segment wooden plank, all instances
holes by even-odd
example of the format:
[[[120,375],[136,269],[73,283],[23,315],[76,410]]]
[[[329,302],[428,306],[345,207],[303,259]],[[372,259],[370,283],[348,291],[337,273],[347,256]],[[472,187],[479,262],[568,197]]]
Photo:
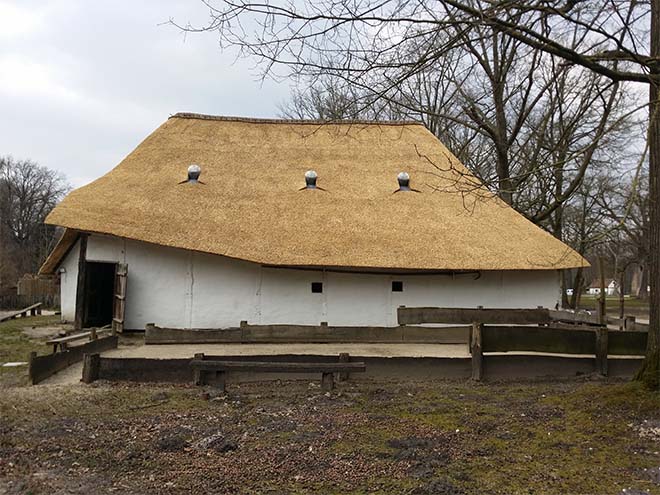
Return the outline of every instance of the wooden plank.
[[[115,283],[113,304],[112,333],[122,333],[124,329],[124,325],[126,301],[127,277],[128,268],[127,264],[118,263],[116,267],[115,276]]]
[[[193,371],[193,383],[198,386],[203,384],[202,381],[202,374],[199,368],[194,368]],[[199,361],[203,361],[204,359],[204,353],[196,353],[194,356],[194,360]]]
[[[86,290],[86,255],[88,238],[88,234],[84,233],[80,233],[80,244],[78,264],[78,269],[76,291],[76,304],[75,309],[74,328],[79,331],[83,328],[85,312]]]
[[[464,344],[469,341],[469,326],[436,328],[411,326],[387,327],[346,327],[299,325],[244,325],[240,327],[220,329],[191,329],[163,328],[150,323],[145,326],[145,344],[217,343],[245,342],[254,343],[329,343],[333,342],[350,343],[425,343]]]
[[[83,332],[62,337],[54,338],[46,341],[47,344],[66,343],[82,339],[87,338],[91,336],[91,331]]]
[[[42,306],[41,302],[29,306],[21,309],[15,312],[0,318],[0,323],[6,321],[14,319],[21,314],[23,317],[27,316],[27,312],[31,312],[31,315],[34,316],[34,312]]]
[[[609,355],[617,355],[640,356],[645,355],[647,345],[648,331],[610,331],[608,334],[608,347],[607,351]]]
[[[599,324],[599,319],[598,315],[594,315],[583,312],[576,312],[564,310],[550,310],[549,314],[551,321],[556,321],[582,324],[597,325]]]
[[[399,307],[397,311],[399,325],[432,323],[437,324],[470,324],[477,322],[488,324],[544,324],[550,322],[549,310],[545,308],[527,309],[453,308],[425,307]]]
[[[340,353],[339,356],[339,362],[342,363],[347,363],[351,361],[349,353]],[[345,381],[349,379],[349,373],[347,372],[340,372],[338,376],[339,381]]]
[[[108,328],[104,328],[98,329],[95,328],[88,331],[73,334],[61,337],[53,338],[46,341],[46,344],[56,344],[73,342],[79,340],[81,340],[85,338],[89,338],[90,340],[94,340],[94,333],[97,336],[102,333],[108,332],[110,330]]]
[[[62,369],[82,360],[85,354],[99,353],[107,350],[116,348],[118,343],[118,338],[115,336],[110,336],[96,340],[88,342],[82,345],[70,348],[63,352],[41,356],[37,356],[30,360],[29,367],[29,375],[31,383],[35,384],[42,381]]]
[[[313,373],[318,372],[325,373],[348,372],[362,372],[366,371],[366,366],[364,362],[339,363],[316,363],[294,362],[274,362],[252,361],[225,361],[192,359],[190,365],[193,369],[197,368],[203,370],[226,371],[240,371],[298,373]]]
[[[484,326],[482,340],[483,352],[520,352],[524,351],[566,354],[582,354],[595,355],[595,334],[593,330],[558,329],[545,327],[488,326]]]
[[[471,358],[472,372],[471,376],[474,381],[481,381],[483,374],[483,356],[482,333],[484,326],[480,323],[475,323],[472,325],[471,336],[471,341],[470,346]]]

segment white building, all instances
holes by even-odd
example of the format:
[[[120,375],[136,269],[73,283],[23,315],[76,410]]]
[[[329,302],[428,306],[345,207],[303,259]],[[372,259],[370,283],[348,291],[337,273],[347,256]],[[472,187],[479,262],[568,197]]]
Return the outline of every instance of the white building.
[[[179,328],[235,328],[242,321],[257,324],[395,326],[397,306],[492,307],[553,307],[561,300],[558,270],[588,265],[578,254],[491,195],[437,139],[420,124],[399,122],[361,122],[331,123],[260,120],[177,114],[155,131],[110,173],[71,193],[50,215],[46,222],[64,227],[66,232],[42,268],[42,273],[60,273],[62,318],[93,326],[109,323],[114,312],[129,329],[143,329],[146,323]],[[127,269],[125,291],[117,273]]]
[[[618,286],[615,280],[611,279],[607,279],[609,280],[605,280],[605,293],[608,297],[614,295],[618,293]],[[601,290],[600,289],[600,282],[596,280],[590,286],[587,290],[587,293],[591,295],[600,295]]]

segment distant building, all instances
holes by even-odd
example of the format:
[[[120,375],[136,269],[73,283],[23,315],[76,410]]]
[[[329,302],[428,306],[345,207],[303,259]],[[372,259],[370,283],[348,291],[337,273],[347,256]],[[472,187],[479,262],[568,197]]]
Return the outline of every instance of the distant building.
[[[607,296],[615,295],[618,291],[618,285],[615,280],[611,279],[605,279],[605,292]],[[592,282],[587,291],[588,294],[593,295],[600,295],[600,280],[596,280]]]

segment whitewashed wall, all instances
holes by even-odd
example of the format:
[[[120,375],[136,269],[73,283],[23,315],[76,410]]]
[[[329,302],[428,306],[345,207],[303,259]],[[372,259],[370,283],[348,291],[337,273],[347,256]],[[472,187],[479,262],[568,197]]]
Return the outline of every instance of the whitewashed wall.
[[[409,275],[359,274],[268,268],[252,263],[106,236],[91,235],[88,242],[87,257],[89,261],[123,262],[128,264],[126,328],[141,329],[149,321],[161,326],[185,328],[217,328],[238,326],[242,319],[254,324],[302,324],[317,325],[324,320],[330,325],[356,325],[395,326],[397,306],[492,307],[533,308],[539,306],[554,307],[560,295],[559,278],[557,271],[541,271],[483,272],[479,278],[475,274],[455,275]],[[74,320],[77,276],[77,261],[79,249],[76,245],[62,264],[61,294],[63,319]],[[404,292],[391,292],[392,280],[403,281]],[[311,282],[323,282],[323,294],[311,293]]]

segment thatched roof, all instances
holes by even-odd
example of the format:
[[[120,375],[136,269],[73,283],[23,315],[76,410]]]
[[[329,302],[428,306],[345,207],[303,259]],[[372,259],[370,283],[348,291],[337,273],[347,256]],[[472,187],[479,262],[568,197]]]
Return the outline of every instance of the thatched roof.
[[[487,192],[457,159],[421,124],[408,122],[350,122],[332,123],[246,119],[175,114],[148,137],[112,171],[88,185],[70,193],[45,221],[79,231],[108,234],[151,243],[221,255],[269,265],[363,269],[439,270],[513,270],[570,268],[588,264],[582,257]],[[408,171],[414,191],[397,193],[397,173]],[[319,190],[303,190],[305,170],[317,170]],[[202,184],[185,183],[189,164],[200,164]]]

